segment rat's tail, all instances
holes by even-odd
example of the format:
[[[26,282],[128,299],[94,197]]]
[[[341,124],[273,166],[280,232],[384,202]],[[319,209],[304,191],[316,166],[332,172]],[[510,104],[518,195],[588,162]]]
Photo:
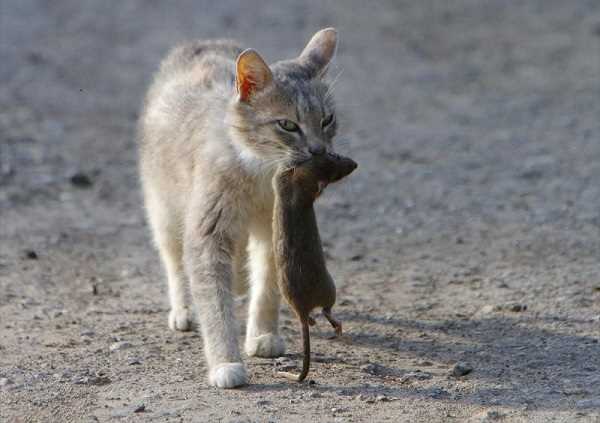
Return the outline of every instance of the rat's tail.
[[[303,360],[303,365],[301,373],[297,374],[289,372],[278,372],[279,375],[295,381],[301,382],[305,379],[309,372],[311,356],[310,358],[310,341],[309,324],[308,320],[301,320],[302,330],[302,337],[304,353]]]

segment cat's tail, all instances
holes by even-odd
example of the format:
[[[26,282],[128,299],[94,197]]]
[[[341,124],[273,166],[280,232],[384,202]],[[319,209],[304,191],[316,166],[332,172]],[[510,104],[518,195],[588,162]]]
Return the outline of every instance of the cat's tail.
[[[278,375],[285,377],[290,380],[301,382],[305,379],[309,372],[311,356],[310,358],[310,342],[309,321],[310,317],[307,319],[301,319],[303,348],[304,352],[303,361],[302,371],[298,374],[293,373],[289,372],[278,372]]]

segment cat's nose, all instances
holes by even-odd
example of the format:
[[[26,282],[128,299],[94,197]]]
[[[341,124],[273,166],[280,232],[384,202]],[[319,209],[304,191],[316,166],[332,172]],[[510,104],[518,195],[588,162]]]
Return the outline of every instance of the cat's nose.
[[[317,145],[313,145],[309,146],[309,152],[313,155],[321,155],[325,154],[326,150],[325,146],[321,144],[315,144]]]

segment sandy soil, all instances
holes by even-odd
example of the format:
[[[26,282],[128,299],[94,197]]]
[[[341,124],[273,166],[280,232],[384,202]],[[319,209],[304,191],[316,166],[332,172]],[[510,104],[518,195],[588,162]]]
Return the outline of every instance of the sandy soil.
[[[600,2],[593,0],[493,0],[345,2],[318,1],[228,2],[180,1],[176,7],[160,1],[125,1],[0,1],[0,421],[198,421],[248,422],[469,421],[546,422],[600,421]],[[285,310],[282,329],[289,342],[287,359],[247,359],[252,385],[225,392],[207,386],[199,334],[167,331],[166,284],[144,220],[136,174],[135,122],[144,91],[161,57],[178,41],[198,37],[239,38],[272,60],[294,56],[317,28],[337,26],[342,41],[333,75],[340,73],[336,90],[343,122],[339,148],[360,162],[360,169],[344,184],[327,190],[317,210],[331,268],[339,287],[338,315],[344,322],[348,338],[330,341],[331,329],[322,321],[314,331],[312,383],[296,384],[275,377],[273,370],[298,363],[298,325]],[[453,375],[457,363],[472,370],[464,376]],[[240,328],[243,332],[245,300],[239,300]]]

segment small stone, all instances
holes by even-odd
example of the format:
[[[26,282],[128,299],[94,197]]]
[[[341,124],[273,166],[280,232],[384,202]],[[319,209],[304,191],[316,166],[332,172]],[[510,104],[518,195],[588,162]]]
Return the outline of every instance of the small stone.
[[[142,364],[141,359],[133,357],[135,358],[131,358],[128,362],[128,365],[140,365]]]
[[[391,400],[386,396],[384,395],[379,395],[374,399],[378,402],[387,402]]]
[[[39,258],[37,253],[33,250],[29,249],[27,250],[25,250],[24,253],[25,258],[32,260],[36,260]]]
[[[269,405],[273,402],[266,400],[261,400],[256,402],[256,405],[260,407],[264,407]]]
[[[505,416],[504,415],[498,411],[494,410],[489,410],[485,415],[482,420],[483,422],[496,421],[501,419]]]
[[[429,395],[431,398],[436,399],[441,399],[446,398],[450,396],[449,392],[443,389],[439,388],[434,388]]]
[[[308,397],[311,398],[320,398],[322,397],[321,393],[320,393],[316,391],[312,391],[308,393]]]
[[[85,173],[81,172],[77,172],[72,175],[71,175],[69,179],[72,185],[79,188],[87,188],[91,187],[93,183],[90,177],[90,176]]]
[[[361,254],[357,254],[350,257],[350,261],[360,261],[362,260],[364,256]]]
[[[9,385],[13,384],[13,381],[5,377],[1,378],[0,379],[0,387],[5,387]]]
[[[526,311],[527,309],[527,304],[511,303],[506,305],[505,306],[504,308],[512,312],[519,312]]]
[[[292,370],[296,368],[296,363],[287,357],[280,357],[275,360],[275,365],[277,366],[277,370],[280,371],[288,371]]]
[[[468,364],[464,362],[458,362],[453,366],[451,374],[456,377],[461,377],[466,375],[472,372],[473,368]]]
[[[380,375],[385,373],[385,367],[375,363],[371,363],[361,366],[360,370],[365,373],[367,373],[373,375]]]
[[[95,332],[91,330],[83,330],[80,332],[80,336],[83,337],[91,337],[95,335]]]
[[[352,396],[353,392],[352,390],[348,389],[340,389],[336,391],[336,394],[339,396]]]
[[[124,341],[119,341],[121,342],[116,342],[110,345],[109,349],[111,352],[123,350],[132,347],[132,345],[130,342]]]
[[[138,413],[145,412],[146,408],[144,404],[140,404],[136,406],[135,406],[133,410],[134,413]]]
[[[404,375],[401,380],[402,382],[406,382],[410,380],[419,380],[419,381],[432,379],[431,378],[433,377],[431,373],[418,371],[414,371],[416,372],[410,372]]]
[[[74,379],[73,382],[73,384],[80,385],[89,384],[89,380],[90,380],[88,376],[82,376],[84,377],[79,377]]]
[[[489,305],[485,305],[481,308],[479,312],[482,314],[490,314],[496,311],[496,307],[494,305],[488,304]]]

